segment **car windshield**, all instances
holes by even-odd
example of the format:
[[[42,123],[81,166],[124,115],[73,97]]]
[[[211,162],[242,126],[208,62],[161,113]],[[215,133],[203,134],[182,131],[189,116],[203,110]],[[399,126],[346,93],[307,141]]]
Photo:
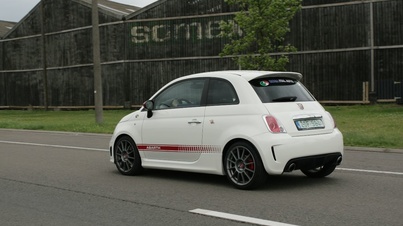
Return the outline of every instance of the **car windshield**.
[[[305,101],[314,101],[313,97],[305,88],[302,84],[295,80],[287,78],[261,78],[250,81],[250,83],[263,103],[282,102]]]

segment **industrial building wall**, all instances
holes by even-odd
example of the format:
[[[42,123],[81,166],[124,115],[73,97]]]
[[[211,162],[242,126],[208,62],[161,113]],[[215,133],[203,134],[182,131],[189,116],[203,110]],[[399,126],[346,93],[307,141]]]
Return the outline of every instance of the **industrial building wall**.
[[[307,86],[319,100],[342,100],[346,101],[361,100],[364,92],[363,83],[368,82],[369,86],[367,92],[375,91],[380,99],[393,99],[398,95],[393,92],[393,83],[403,81],[402,61],[403,51],[403,14],[399,13],[403,11],[403,1],[394,0],[390,1],[381,0],[365,1],[325,1],[315,0],[309,1],[303,0],[304,8],[291,23],[291,32],[288,38],[289,42],[297,47],[298,52],[291,56],[290,70],[300,71],[305,75],[304,82]],[[384,86],[379,84],[389,84]],[[373,86],[371,91],[371,82]]]
[[[45,0],[44,5],[44,36],[41,35],[42,18],[41,5],[39,4],[20,22],[4,40],[0,40],[0,51],[2,55],[0,66],[0,106],[45,106],[45,79],[43,67],[46,67],[47,100],[49,106],[93,106],[93,80],[92,63],[93,59],[92,52],[91,7],[85,6],[83,2],[76,0],[65,1],[61,0]],[[125,35],[124,26],[119,19],[100,12],[100,23],[109,25],[100,27],[100,31],[102,38],[101,48],[102,62],[120,61],[124,60],[124,51]],[[117,69],[122,66],[118,64],[117,68],[103,67],[105,75],[124,72]],[[116,100],[114,92],[105,99],[109,101],[109,97]],[[43,51],[46,55],[46,66],[43,61]],[[45,44],[45,50],[43,46],[43,37]]]
[[[374,45],[379,48],[374,50],[375,60],[374,71],[375,69],[375,77],[378,82],[375,85],[376,91],[378,95],[378,98],[383,99],[396,97],[400,97],[399,102],[403,104],[403,25],[403,1],[388,1],[384,2],[381,2],[374,4]]]
[[[290,59],[289,70],[298,71],[304,74],[303,81],[319,100],[332,101],[362,101],[369,92],[374,91],[380,94],[384,93],[384,89],[391,88],[375,85],[371,91],[370,83],[379,84],[386,80],[391,82],[403,80],[403,76],[400,72],[401,62],[398,54],[402,52],[403,39],[392,38],[401,36],[403,22],[401,14],[402,1],[387,1],[383,0],[365,1],[323,1],[303,1],[303,10],[297,14],[291,24],[291,30],[286,41],[297,47],[298,52],[289,55]],[[165,1],[167,2],[156,6],[144,13],[135,16],[135,22],[129,23],[132,35],[132,43],[128,44],[134,49],[129,51],[129,58],[153,59],[186,58],[186,56],[217,56],[226,42],[222,39],[206,38],[210,28],[214,28],[215,21],[232,18],[231,14],[226,14],[216,18],[212,15],[203,15],[196,18],[189,16],[175,20],[162,18],[153,20],[157,15],[168,15],[178,17],[183,8],[190,7],[185,5],[181,8],[168,7],[168,4],[176,1]],[[192,39],[182,39],[184,35],[177,31],[189,25],[188,29],[193,29],[193,33],[187,35]],[[379,99],[394,99],[393,95],[380,95]],[[196,39],[197,23],[201,24],[199,31],[200,37]],[[387,40],[391,39],[395,42],[378,41],[382,39]],[[210,5],[207,0],[203,7]],[[385,73],[386,67],[391,72]],[[169,32],[170,36],[163,36]],[[237,68],[232,65],[228,68]],[[204,26],[209,24],[214,26]],[[199,40],[199,45],[195,44]]]
[[[214,14],[233,12],[237,11],[237,7],[231,6],[225,3],[225,0],[160,0],[151,5],[128,16],[128,19],[132,20],[149,19],[156,18],[183,17],[199,15]]]
[[[369,4],[351,4],[339,3],[349,1],[304,1],[304,9],[299,13],[295,17],[291,24],[291,32],[286,39],[298,49],[298,53],[290,55],[290,62],[289,69],[301,72],[304,76],[303,81],[318,100],[335,101],[341,100],[346,101],[357,101],[363,99],[363,82],[370,81],[371,71],[370,36],[370,13]]]
[[[290,24],[291,30],[287,38],[287,42],[297,47],[298,52],[290,54],[289,70],[298,71],[304,74],[303,81],[319,101],[363,101],[363,84],[374,82],[374,89],[385,98],[393,98],[394,93],[384,90],[390,90],[390,82],[402,81],[403,31],[403,1],[397,0],[349,1],[334,0],[330,1],[312,0],[304,0],[302,9]],[[219,37],[219,21],[232,19],[234,9],[217,0],[161,0],[121,21],[110,19],[100,26],[101,38],[101,55],[104,98],[104,106],[121,106],[128,102],[134,105],[140,104],[166,83],[173,79],[187,74],[215,70],[238,69],[232,58],[223,58],[218,55],[227,41]],[[93,106],[92,35],[90,26],[53,29],[57,23],[51,23],[49,32],[45,32],[48,105],[53,106]],[[2,57],[0,64],[0,106],[44,106],[44,83],[42,53],[42,36],[38,33],[38,13],[35,11],[20,24],[29,35],[23,36],[24,32],[19,30],[0,42],[0,50]],[[88,21],[88,8],[84,9],[74,0],[68,14],[60,12],[61,18],[70,18],[73,23],[80,24],[78,17]],[[64,0],[54,0],[53,7],[47,6],[56,16],[63,8]],[[26,23],[34,24],[29,30]]]

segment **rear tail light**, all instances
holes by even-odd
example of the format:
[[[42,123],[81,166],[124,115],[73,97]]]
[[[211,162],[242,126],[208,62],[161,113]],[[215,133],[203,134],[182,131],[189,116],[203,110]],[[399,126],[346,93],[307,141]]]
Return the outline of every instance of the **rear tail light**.
[[[336,122],[332,116],[329,112],[326,112],[332,121],[333,123],[333,128],[337,128],[337,126]]]
[[[266,115],[263,117],[265,121],[267,127],[271,133],[286,133],[286,131],[284,127],[281,123],[281,122],[277,120],[274,116],[268,115]]]

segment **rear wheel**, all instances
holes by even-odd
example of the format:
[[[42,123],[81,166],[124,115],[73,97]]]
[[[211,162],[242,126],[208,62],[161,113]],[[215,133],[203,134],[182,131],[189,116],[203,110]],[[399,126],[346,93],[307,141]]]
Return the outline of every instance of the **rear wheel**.
[[[253,146],[246,142],[237,142],[230,146],[224,158],[224,164],[226,175],[229,180],[236,188],[243,189],[252,189],[262,184],[266,181],[267,175],[260,157],[257,151]]]
[[[134,142],[131,138],[127,136],[123,136],[116,141],[114,148],[114,156],[115,164],[120,173],[124,174],[125,175],[134,175],[138,174],[142,171],[141,160],[139,153],[136,146]]]
[[[323,166],[312,169],[307,169],[309,170],[303,169],[300,170],[307,176],[313,178],[320,178],[325,177],[329,175],[335,170],[336,166],[336,164],[332,163],[328,163],[330,164],[323,165]]]

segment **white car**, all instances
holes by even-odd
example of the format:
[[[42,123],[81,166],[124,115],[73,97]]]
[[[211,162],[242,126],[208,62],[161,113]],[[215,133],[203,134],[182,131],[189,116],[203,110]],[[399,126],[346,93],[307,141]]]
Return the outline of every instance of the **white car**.
[[[118,123],[110,142],[110,159],[123,175],[137,175],[145,168],[173,170],[225,175],[236,188],[245,189],[252,189],[264,183],[268,174],[277,175],[299,169],[309,177],[324,177],[332,173],[342,160],[343,152],[343,138],[332,117],[314,98],[300,82],[302,75],[294,72],[241,71],[221,71],[202,73],[181,77],[168,83],[150,98],[141,109],[126,116]]]

